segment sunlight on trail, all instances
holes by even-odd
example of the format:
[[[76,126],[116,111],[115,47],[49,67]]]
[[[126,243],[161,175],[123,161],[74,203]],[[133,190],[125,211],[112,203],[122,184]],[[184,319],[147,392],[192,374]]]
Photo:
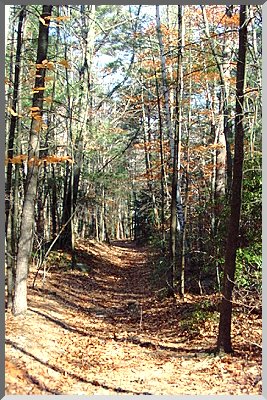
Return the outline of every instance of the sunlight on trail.
[[[155,298],[151,283],[147,250],[136,246],[134,242],[113,242],[110,246],[91,241],[78,243],[78,256],[83,263],[89,263],[91,272],[73,271],[55,266],[44,285],[39,282],[37,290],[29,289],[29,298],[30,308],[25,318],[15,318],[8,313],[6,320],[6,345],[7,363],[6,382],[7,394],[158,394],[224,394],[259,393],[260,373],[257,362],[252,359],[249,362],[237,357],[215,357],[207,352],[214,342],[216,334],[211,324],[209,338],[203,336],[189,337],[185,331],[181,332],[179,322],[190,304],[178,305],[167,299],[160,302]]]

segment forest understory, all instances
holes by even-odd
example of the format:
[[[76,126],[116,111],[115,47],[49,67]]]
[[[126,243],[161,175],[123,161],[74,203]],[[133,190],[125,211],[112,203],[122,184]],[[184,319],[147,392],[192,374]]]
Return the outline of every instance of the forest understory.
[[[232,328],[233,354],[214,354],[218,327],[220,297],[216,294],[200,295],[186,294],[183,302],[178,296],[174,299],[160,298],[160,291],[154,286],[152,264],[153,254],[150,247],[141,247],[130,241],[113,242],[109,245],[91,240],[77,242],[77,269],[71,270],[71,255],[62,251],[52,251],[45,269],[39,272],[33,290],[32,285],[37,268],[32,268],[28,282],[28,312],[24,315],[14,317],[10,312],[6,312],[6,395],[62,394],[85,395],[103,394],[116,395],[176,395],[261,394],[262,389],[261,370],[261,316],[256,313],[246,314],[241,307],[234,307]]]

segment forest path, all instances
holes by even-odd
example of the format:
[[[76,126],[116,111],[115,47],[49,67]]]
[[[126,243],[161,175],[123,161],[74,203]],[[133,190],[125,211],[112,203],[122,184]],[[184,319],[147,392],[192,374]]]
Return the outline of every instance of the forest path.
[[[67,269],[62,252],[50,260],[50,268],[47,272],[45,281],[39,276],[36,289],[29,288],[29,309],[26,316],[14,317],[10,314],[6,314],[6,394],[82,394],[86,395],[101,394],[171,395],[192,394],[259,394],[258,379],[260,372],[256,362],[232,356],[216,357],[207,353],[207,349],[215,344],[216,332],[210,323],[209,336],[203,334],[193,338],[181,329],[182,314],[190,309],[190,304],[176,304],[171,300],[158,301],[152,291],[150,271],[148,261],[149,252],[143,247],[138,247],[132,242],[114,242],[110,246],[92,241],[78,243],[78,267],[84,271]],[[31,285],[34,276],[33,272],[28,283]]]

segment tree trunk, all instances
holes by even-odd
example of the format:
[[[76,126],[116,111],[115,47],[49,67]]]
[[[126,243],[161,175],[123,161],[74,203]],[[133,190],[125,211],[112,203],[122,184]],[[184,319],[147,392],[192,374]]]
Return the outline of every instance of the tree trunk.
[[[184,212],[184,228],[182,234],[182,251],[181,258],[182,256],[181,263],[181,287],[180,292],[182,296],[184,296],[185,288],[185,278],[186,258],[186,254],[187,248],[186,244],[187,240],[187,226],[188,208],[189,192],[190,158],[190,145],[191,125],[192,109],[191,105],[192,101],[192,80],[191,73],[192,67],[191,46],[189,49],[189,75],[188,102],[189,100],[188,109],[188,120],[186,146],[186,178],[185,189]],[[189,21],[189,30],[191,30],[191,24]]]
[[[231,211],[228,230],[225,256],[223,296],[221,307],[220,315],[219,332],[217,344],[217,349],[219,352],[222,348],[225,352],[232,352],[231,333],[232,305],[232,292],[234,284],[236,261],[236,251],[238,247],[238,239],[242,198],[241,198],[244,151],[244,130],[243,126],[244,112],[243,108],[244,102],[245,77],[246,67],[247,37],[247,5],[240,5],[240,12],[239,45],[237,68],[236,99],[235,134],[235,150],[233,176],[231,199]]]
[[[25,190],[25,195],[22,212],[20,236],[18,244],[17,265],[16,270],[15,291],[12,312],[16,315],[27,312],[27,282],[33,235],[34,215],[35,204],[37,188],[38,174],[39,142],[39,137],[42,126],[42,120],[41,120],[43,101],[43,89],[34,94],[32,105],[34,107],[38,107],[39,110],[33,115],[30,133],[28,159],[28,169]],[[37,64],[42,64],[42,61],[46,59],[48,46],[48,32],[50,19],[47,19],[46,27],[40,20],[39,25],[39,31],[37,55]],[[36,68],[35,87],[45,87],[45,68]],[[44,4],[42,12],[42,20],[51,15],[52,6]]]
[[[156,201],[154,186],[153,176],[151,171],[152,169],[152,164],[150,151],[151,135],[150,118],[150,114],[149,116],[150,111],[148,107],[147,114],[146,116],[144,95],[143,86],[142,87],[142,117],[144,136],[144,142],[145,158],[146,170],[148,190],[150,194],[151,201],[153,206],[154,222],[154,226],[155,224],[159,230],[159,226],[160,228],[159,216]]]
[[[14,81],[13,98],[11,106],[12,110],[16,113],[17,109],[19,89],[20,67],[21,52],[22,44],[22,33],[23,21],[25,17],[26,13],[25,6],[22,6],[19,16],[17,39],[16,57],[15,60],[15,74]],[[6,224],[5,228],[7,233],[7,228],[8,220],[10,209],[10,201],[12,181],[12,162],[9,161],[7,167],[7,173],[5,193],[5,211],[6,217],[5,224]],[[12,159],[14,154],[14,150],[15,134],[18,116],[16,115],[12,115],[10,124],[8,142],[8,146],[7,155],[8,159]]]
[[[161,102],[160,98],[159,85],[156,68],[155,61],[153,53],[152,54],[153,64],[155,69],[154,71],[155,85],[157,101],[157,110],[159,130],[160,150],[160,155],[159,153],[160,158],[161,172],[161,221],[162,243],[162,249],[165,253],[166,238],[165,223],[165,209],[169,209],[170,205],[169,203],[170,193],[169,195],[167,180],[165,168],[164,146],[163,124],[161,112]],[[165,206],[165,199],[167,204]],[[152,45],[151,42],[150,40],[150,45]]]
[[[178,226],[181,233],[184,228],[184,216],[182,208],[179,177],[180,175],[180,155],[181,145],[182,111],[183,78],[183,70],[182,66],[184,34],[183,21],[183,6],[179,5],[178,8],[178,26],[179,36],[178,49],[177,72],[176,97],[176,105],[175,109],[176,119],[175,127],[174,150],[172,184],[171,214],[170,235],[170,254],[172,271],[170,275],[172,281],[172,286],[174,286],[178,276],[178,262],[176,253],[178,240],[177,235]],[[180,294],[183,295],[184,285],[180,285]],[[184,277],[182,277],[183,281]]]
[[[7,167],[6,185],[5,194],[5,232],[6,236],[7,258],[6,262],[7,270],[7,307],[8,309],[12,307],[13,296],[14,280],[15,258],[15,254],[14,227],[14,223],[16,223],[12,210],[14,210],[14,195],[13,198],[13,206],[11,203],[12,173],[12,164],[9,160]],[[19,90],[21,50],[22,49],[23,23],[26,13],[25,6],[22,6],[19,15],[17,38],[17,43],[15,63],[15,72],[13,94],[13,98],[11,107],[14,112],[17,112],[18,98]],[[8,145],[7,155],[8,159],[12,159],[14,154],[14,147],[16,135],[16,129],[18,117],[12,114],[9,130]],[[17,179],[15,177],[15,183],[17,183]],[[17,164],[15,167],[17,172]],[[16,192],[16,185],[14,189]],[[11,215],[9,214],[11,209]]]
[[[52,232],[52,237],[53,239],[56,237],[57,233],[57,229],[58,225],[57,220],[58,222],[57,215],[57,187],[56,182],[55,169],[53,164],[51,164],[51,171],[52,175],[51,186],[51,198],[50,202],[51,206],[51,212]]]
[[[209,27],[205,6],[201,6],[205,29],[206,36],[209,41],[211,48],[220,76],[221,91],[220,110],[220,127],[218,133],[218,143],[221,147],[216,151],[217,157],[216,185],[215,192],[216,195],[215,202],[225,195],[226,181],[226,174],[227,176],[227,189],[230,190],[232,179],[232,159],[229,142],[230,131],[229,120],[229,114],[230,116],[228,100],[229,96],[229,91],[230,63],[229,42],[226,41],[223,54],[222,55],[222,62],[217,52],[214,39],[211,37]]]
[[[165,113],[166,119],[167,131],[170,143],[171,154],[172,160],[174,157],[174,137],[172,129],[171,118],[170,104],[169,95],[169,89],[167,83],[166,60],[165,52],[162,35],[161,28],[161,24],[159,10],[159,5],[156,5],[156,27],[159,45],[160,53],[161,64],[162,84],[164,100]]]

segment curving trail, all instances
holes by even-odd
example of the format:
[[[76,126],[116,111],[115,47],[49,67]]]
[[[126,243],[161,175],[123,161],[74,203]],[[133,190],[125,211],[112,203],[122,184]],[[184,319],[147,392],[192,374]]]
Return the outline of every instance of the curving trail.
[[[26,316],[14,318],[10,313],[6,317],[6,394],[82,394],[86,395],[101,394],[105,395],[132,394],[176,395],[189,394],[260,394],[259,383],[251,380],[261,373],[257,370],[257,362],[247,362],[242,357],[236,358],[228,356],[221,358],[208,354],[207,349],[213,345],[216,337],[216,331],[211,330],[208,338],[199,337],[191,338],[179,328],[182,314],[190,305],[175,304],[172,300],[157,301],[151,286],[151,273],[148,262],[149,253],[146,248],[138,247],[132,242],[115,242],[110,246],[90,241],[78,243],[78,262],[84,271],[72,271],[65,268],[52,265],[43,284],[39,276],[37,290],[29,289],[29,310]],[[250,372],[254,367],[254,375]],[[232,372],[238,371],[237,375]]]

